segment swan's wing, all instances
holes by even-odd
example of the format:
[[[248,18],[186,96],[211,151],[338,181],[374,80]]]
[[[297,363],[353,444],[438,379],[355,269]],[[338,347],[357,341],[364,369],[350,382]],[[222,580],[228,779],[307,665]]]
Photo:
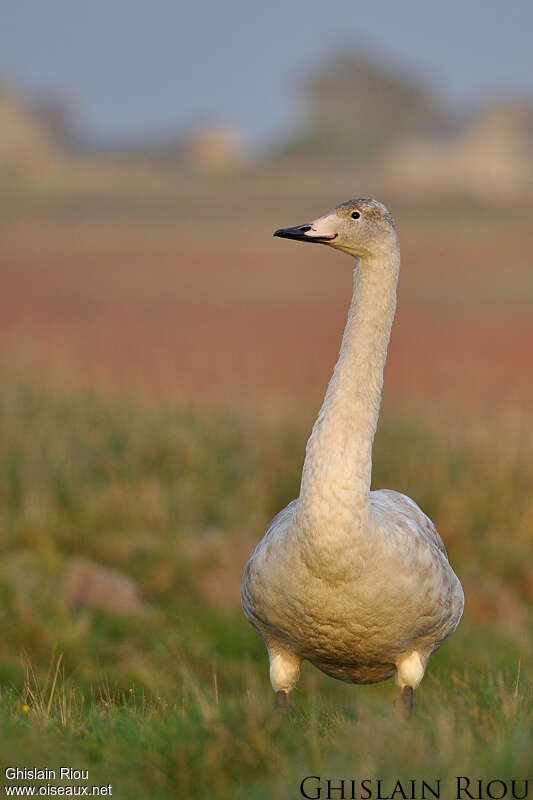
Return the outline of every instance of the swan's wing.
[[[285,528],[286,524],[293,516],[298,502],[298,498],[293,500],[274,517],[268,525],[262,540],[260,541],[258,546],[279,529]]]
[[[274,517],[269,524],[263,537],[255,547],[246,565],[243,575],[241,586],[241,598],[242,606],[246,616],[252,624],[260,629],[259,622],[264,628],[265,624],[260,610],[261,598],[267,589],[265,582],[264,563],[272,551],[272,545],[278,536],[283,536],[293,517],[298,502],[297,498],[291,502]]]
[[[421,538],[431,545],[437,548],[447,558],[446,548],[434,524],[411,498],[397,491],[384,489],[369,493],[372,512],[378,524],[383,520],[387,526],[398,528],[407,533],[412,533],[413,537]]]

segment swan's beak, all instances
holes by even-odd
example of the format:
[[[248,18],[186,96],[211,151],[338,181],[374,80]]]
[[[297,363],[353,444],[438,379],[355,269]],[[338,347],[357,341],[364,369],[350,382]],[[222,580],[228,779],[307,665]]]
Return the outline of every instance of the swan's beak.
[[[309,242],[330,244],[337,236],[338,217],[334,214],[329,214],[313,221],[305,224],[287,228],[281,228],[275,231],[273,235],[277,237]]]

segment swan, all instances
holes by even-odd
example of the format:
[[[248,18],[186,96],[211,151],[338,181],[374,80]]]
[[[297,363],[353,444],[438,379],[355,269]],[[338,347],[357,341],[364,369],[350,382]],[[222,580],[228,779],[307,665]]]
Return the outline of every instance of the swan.
[[[351,683],[368,684],[394,677],[400,689],[395,704],[409,712],[413,705],[413,692],[421,683],[429,657],[458,626],[465,601],[462,587],[448,560],[446,549],[433,523],[411,498],[393,490],[370,491],[373,442],[377,424],[387,349],[395,311],[400,259],[399,243],[392,215],[381,202],[363,197],[341,203],[333,211],[309,223],[276,230],[273,236],[304,242],[324,244],[355,257],[353,293],[338,360],[307,444],[299,496],[273,518],[245,567],[240,595],[245,615],[264,640],[269,655],[270,679],[279,706],[291,705],[290,693],[299,678],[301,662],[307,660],[329,676]]]

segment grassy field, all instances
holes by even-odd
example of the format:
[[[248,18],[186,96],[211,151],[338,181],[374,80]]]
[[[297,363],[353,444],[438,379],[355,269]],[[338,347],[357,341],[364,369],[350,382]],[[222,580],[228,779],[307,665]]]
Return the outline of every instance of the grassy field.
[[[295,710],[284,718],[274,709],[264,646],[239,609],[239,584],[244,563],[271,517],[297,494],[305,444],[337,352],[352,286],[348,261],[321,248],[305,248],[271,239],[272,229],[316,215],[354,191],[350,176],[294,180],[280,198],[287,177],[264,173],[235,182],[176,188],[169,178],[169,202],[130,209],[128,191],[117,208],[79,186],[76,204],[64,198],[51,213],[49,186],[36,213],[19,214],[6,197],[0,260],[0,624],[0,797],[5,796],[4,766],[89,769],[86,785],[111,786],[114,798],[297,799],[302,777],[383,779],[382,797],[395,779],[442,780],[441,798],[455,798],[453,776],[508,779],[526,777],[531,753],[533,481],[532,371],[527,368],[532,340],[531,227],[524,209],[413,209],[394,201],[403,255],[398,309],[385,376],[384,406],[375,447],[373,485],[407,492],[435,520],[466,591],[466,613],[458,630],[431,661],[408,725],[393,715],[394,684],[358,688],[330,680],[306,664],[294,696]]]
[[[459,630],[432,659],[409,723],[400,722],[391,709],[395,686],[354,687],[335,682],[306,665],[294,697],[296,710],[284,718],[274,709],[263,645],[238,608],[238,582],[244,561],[271,516],[296,495],[305,441],[313,416],[312,407],[274,419],[265,412],[199,411],[172,401],[135,399],[135,394],[115,396],[46,384],[5,370],[0,409],[0,523],[1,527],[0,592],[1,765],[88,768],[88,785],[111,785],[114,798],[297,798],[303,776],[376,778],[442,780],[442,798],[453,798],[453,775],[504,779],[526,777],[531,758],[532,546],[533,536],[531,418],[501,413],[476,424],[412,406],[410,413],[384,409],[375,448],[374,485],[406,491],[433,517],[445,540],[451,560],[465,586],[466,610]],[[80,568],[93,570],[104,589],[87,597],[77,591],[72,578]]]

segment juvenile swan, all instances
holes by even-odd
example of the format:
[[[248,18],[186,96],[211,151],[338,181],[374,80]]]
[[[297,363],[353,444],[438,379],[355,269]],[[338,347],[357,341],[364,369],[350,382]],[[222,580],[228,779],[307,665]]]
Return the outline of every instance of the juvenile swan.
[[[400,689],[398,704],[411,709],[413,694],[423,677],[429,657],[457,627],[464,607],[463,589],[448,561],[445,547],[433,523],[409,497],[392,490],[370,491],[372,448],[378,417],[386,356],[395,309],[400,259],[399,244],[393,220],[385,206],[374,199],[355,199],[340,204],[332,212],[307,224],[276,230],[274,236],[305,242],[322,243],[355,257],[353,294],[338,359],[321,408],[307,444],[299,495],[272,520],[244,570],[241,595],[244,614],[264,639],[269,654],[271,683],[280,704],[290,704],[290,692],[298,680],[301,662],[306,659],[331,677],[354,683],[375,683],[394,676]]]

